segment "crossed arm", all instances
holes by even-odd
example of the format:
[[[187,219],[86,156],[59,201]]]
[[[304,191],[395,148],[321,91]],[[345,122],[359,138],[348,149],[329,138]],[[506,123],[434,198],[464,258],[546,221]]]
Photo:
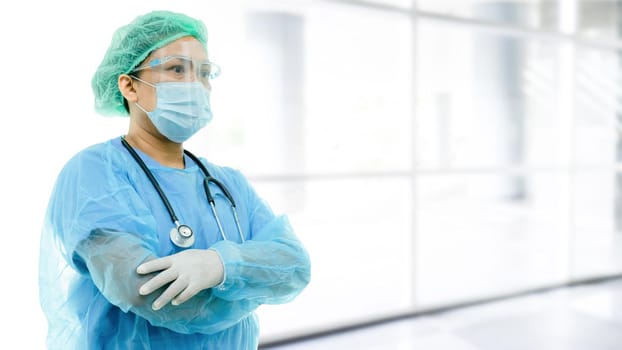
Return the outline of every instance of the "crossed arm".
[[[309,281],[309,266],[308,257],[287,225],[279,218],[257,234],[258,241],[247,241],[244,245],[222,240],[207,250],[187,250],[160,259],[137,234],[103,229],[95,230],[76,247],[74,258],[76,265],[85,267],[97,287],[110,302],[126,312],[132,312],[146,319],[153,325],[167,328],[180,333],[213,333],[229,328],[264,303],[281,303],[293,299]],[[193,284],[185,280],[192,269],[203,263],[201,267],[206,281]],[[222,262],[223,272],[216,271],[219,266],[210,263],[205,254],[215,254]],[[178,263],[178,258],[189,253],[197,255],[191,264]],[[267,241],[261,239],[270,238],[278,228],[280,238]],[[140,275],[136,270],[141,265],[146,268]]]

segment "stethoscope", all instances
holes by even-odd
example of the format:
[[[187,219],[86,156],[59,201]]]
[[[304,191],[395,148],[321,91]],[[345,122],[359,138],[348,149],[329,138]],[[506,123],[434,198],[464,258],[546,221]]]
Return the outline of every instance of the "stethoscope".
[[[136,152],[122,135],[121,141],[124,146],[143,170],[158,193],[168,212],[175,226],[170,230],[170,238],[173,244],[181,248],[187,248],[192,246],[195,241],[194,233],[190,226],[180,223],[170,203],[152,173]],[[242,242],[245,241],[239,220],[234,199],[224,185],[213,177],[211,175],[201,161],[193,154],[187,150],[183,152],[196,163],[204,174],[203,185],[205,192],[220,233],[223,240],[227,239],[217,213],[214,199],[209,188],[209,183],[211,182],[219,187],[230,203],[237,228],[239,234]]]

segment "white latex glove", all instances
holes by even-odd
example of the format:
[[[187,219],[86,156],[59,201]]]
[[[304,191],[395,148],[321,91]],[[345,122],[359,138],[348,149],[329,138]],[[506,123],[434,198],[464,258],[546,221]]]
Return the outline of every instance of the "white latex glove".
[[[164,292],[153,302],[152,309],[158,310],[172,300],[171,305],[178,305],[186,301],[201,291],[215,286],[221,283],[224,277],[224,269],[223,264],[217,252],[213,250],[193,249],[188,249],[175,254],[161,258],[151,260],[138,266],[136,270],[138,274],[147,274],[158,271],[162,271],[139,288],[140,295],[148,295],[167,284],[172,282]]]

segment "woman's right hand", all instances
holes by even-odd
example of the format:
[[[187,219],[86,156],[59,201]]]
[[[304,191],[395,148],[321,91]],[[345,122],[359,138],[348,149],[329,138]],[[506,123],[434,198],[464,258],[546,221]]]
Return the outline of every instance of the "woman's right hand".
[[[139,288],[140,295],[148,295],[170,283],[166,289],[152,304],[153,310],[158,310],[169,302],[173,305],[180,305],[201,291],[219,285],[224,279],[224,266],[218,253],[211,249],[188,249],[172,255],[148,261],[140,265],[136,270],[138,274],[143,275],[155,272],[161,271]]]

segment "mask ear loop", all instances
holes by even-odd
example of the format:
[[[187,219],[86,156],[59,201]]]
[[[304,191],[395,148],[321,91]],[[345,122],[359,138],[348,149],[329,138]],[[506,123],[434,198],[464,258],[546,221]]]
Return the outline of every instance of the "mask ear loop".
[[[139,81],[145,84],[154,88],[156,88],[156,85],[153,84],[141,79],[136,76],[132,74],[128,75],[133,81],[134,79]],[[146,114],[148,115],[150,113],[137,102],[134,102],[135,105]],[[132,87],[134,88],[135,92],[136,90],[134,87],[133,83],[132,81]]]
[[[134,102],[135,105],[146,114],[148,115],[151,112],[149,112],[141,106],[137,103],[139,102]]]
[[[134,75],[129,75],[130,77],[139,81],[154,88],[156,88],[156,85],[146,81]]]

